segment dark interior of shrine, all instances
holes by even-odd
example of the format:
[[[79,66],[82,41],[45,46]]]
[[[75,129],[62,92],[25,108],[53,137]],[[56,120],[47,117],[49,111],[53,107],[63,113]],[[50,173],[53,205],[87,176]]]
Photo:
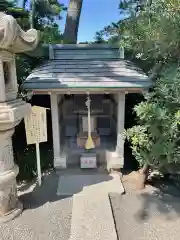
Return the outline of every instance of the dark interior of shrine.
[[[91,104],[90,105],[91,125],[92,137],[95,144],[95,148],[91,150],[85,150],[85,141],[88,135],[87,128],[87,118],[88,112],[86,104],[87,97],[86,93],[81,95],[65,95],[62,99],[59,105],[60,116],[61,134],[61,140],[62,146],[61,150],[63,154],[67,156],[67,164],[72,165],[79,164],[79,160],[80,154],[87,152],[94,152],[99,153],[99,164],[103,162],[103,155],[105,150],[114,151],[116,144],[116,120],[117,116],[116,103],[112,95],[108,94],[94,94],[90,95]]]

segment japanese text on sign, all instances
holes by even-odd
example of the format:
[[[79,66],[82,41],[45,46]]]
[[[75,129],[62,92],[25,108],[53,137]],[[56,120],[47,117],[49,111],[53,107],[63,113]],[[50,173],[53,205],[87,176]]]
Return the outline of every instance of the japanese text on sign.
[[[33,105],[31,114],[24,118],[25,124],[26,134],[27,144],[33,144],[47,141],[47,125],[46,112],[46,108],[35,106],[34,107]]]

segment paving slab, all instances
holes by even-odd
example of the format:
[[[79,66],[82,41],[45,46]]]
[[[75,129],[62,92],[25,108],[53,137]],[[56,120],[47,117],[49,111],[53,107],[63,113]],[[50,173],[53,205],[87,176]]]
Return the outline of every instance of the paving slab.
[[[108,175],[111,179],[110,181],[101,182],[94,185],[87,186],[83,187],[83,192],[88,191],[89,194],[91,190],[92,192],[93,193],[96,189],[96,192],[101,193],[108,193],[106,194],[116,193],[116,194],[121,196],[124,192],[124,188],[121,180],[121,176],[117,173],[112,173]]]
[[[119,173],[113,173],[111,174],[94,174],[90,175],[88,174],[72,175],[68,175],[60,176],[57,191],[57,195],[60,196],[70,196],[74,194],[79,193],[86,190],[86,189],[94,191],[94,187],[98,189],[102,192],[103,191],[108,193],[113,192],[120,194],[121,194],[125,191],[124,190]]]
[[[24,190],[19,190],[19,195],[21,195],[21,200],[24,206],[24,210],[22,214],[14,220],[4,224],[0,224],[0,240],[69,240],[71,224],[72,208],[72,197],[62,199],[56,196],[57,185],[59,176],[53,173],[48,175],[43,179],[42,186],[38,187],[37,185],[28,187],[28,189]]]
[[[110,202],[109,197],[109,193],[115,193],[121,195],[124,191],[124,189],[121,180],[121,175],[117,173],[113,173],[111,174],[89,174],[85,175],[81,174],[73,175],[68,175],[60,176],[59,181],[57,192],[57,195],[61,196],[68,195],[66,196],[73,195],[73,205],[72,212],[71,229],[71,233],[70,240],[103,240],[117,240],[117,236]]]
[[[180,197],[175,197],[168,191],[163,192],[159,189],[149,186],[148,186],[142,191],[138,191],[131,187],[132,184],[126,182],[125,185],[127,191],[125,195],[120,196],[116,194],[111,194],[110,196],[111,204],[113,212],[117,233],[120,240],[179,240],[180,238],[180,227],[179,229],[180,221]]]
[[[73,207],[72,211],[71,230],[70,240],[117,240],[117,236],[114,223],[111,207],[108,194],[104,192],[105,193],[100,193],[96,191],[97,188],[94,189],[94,195],[91,188],[90,193],[86,188],[86,191],[73,196]]]

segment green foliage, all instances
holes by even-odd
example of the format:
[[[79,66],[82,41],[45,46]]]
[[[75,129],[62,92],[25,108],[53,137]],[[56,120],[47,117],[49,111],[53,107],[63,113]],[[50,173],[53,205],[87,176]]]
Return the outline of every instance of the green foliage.
[[[104,36],[102,32],[100,31],[101,32],[96,32],[95,37],[95,42],[93,43],[106,43],[106,39],[105,41]]]
[[[179,164],[180,162],[180,117],[180,67],[176,64],[168,64],[170,65],[165,67],[163,73],[156,83],[154,90],[150,93],[145,96],[146,100],[135,106],[135,110],[138,120],[139,125],[135,126],[131,128],[126,131],[126,136],[128,140],[131,144],[133,154],[141,166],[147,163],[154,168],[160,169],[169,164]]]
[[[60,20],[61,18],[60,13],[65,9],[63,5],[58,2],[60,1],[54,0],[37,0],[35,1],[33,0],[33,1],[31,1],[31,6],[32,8],[32,3],[34,1],[34,7],[31,11],[30,13],[33,14],[33,24],[35,29],[44,31],[44,27],[51,26],[55,23],[56,20]],[[34,11],[34,13],[31,12]]]
[[[12,1],[2,0],[0,2],[0,11],[8,11],[8,9],[14,7],[14,6],[16,3],[16,1]]]
[[[111,43],[115,43],[115,44],[119,43],[120,38],[119,35],[119,22],[115,23],[112,23],[109,25],[105,27],[104,28],[104,29],[98,32],[96,32],[95,39],[95,41],[102,43],[105,42]]]
[[[24,26],[24,22],[25,18],[28,18],[28,11],[25,9],[17,7],[17,0],[7,1],[9,0],[1,0],[0,3],[0,11],[2,11],[8,14],[13,16],[13,17],[17,19],[17,21],[23,23],[23,27]],[[22,20],[23,18],[23,22]]]
[[[168,61],[175,60],[179,59],[180,51],[180,40],[179,36],[180,32],[180,1],[168,0],[121,0],[119,5],[120,15],[121,20],[115,23],[111,24],[98,33],[101,37],[102,40],[105,40],[111,43],[118,43],[125,48],[125,57],[133,61],[139,65],[146,73],[151,73],[154,66],[158,63],[167,63]]]
[[[180,25],[180,2],[172,0],[152,0],[150,1],[137,1],[130,1],[126,2],[126,6],[124,7],[128,13],[129,18],[126,19],[125,24],[125,28],[123,28],[123,35],[126,36],[125,41],[128,47],[133,48],[137,55],[138,54],[140,58],[145,59],[153,59],[154,62],[159,61],[167,61],[171,59],[179,58],[180,40],[179,41]],[[134,11],[131,11],[133,7]],[[141,4],[138,3],[141,2]],[[121,23],[120,26],[121,29]]]
[[[44,27],[43,32],[41,32],[41,42],[44,43],[49,43],[53,44],[60,43],[60,42],[62,38],[62,34],[60,33],[58,25],[56,23],[52,23],[54,24],[46,25]]]
[[[139,125],[133,127],[126,131],[126,138],[130,141],[133,153],[137,160],[141,166],[147,163],[153,167],[161,169],[165,166],[172,164],[176,166],[180,166],[179,128],[180,118],[180,80],[179,57],[180,42],[179,38],[180,28],[180,2],[172,0],[144,0],[140,1],[132,0],[123,0],[120,5],[121,13],[125,13],[127,17],[125,20],[119,22],[119,27],[121,31],[121,42],[124,42],[125,49],[130,52],[143,68],[151,74],[152,79],[156,80],[155,86],[152,92],[145,96],[146,100],[135,107],[135,111]],[[160,64],[161,68],[158,67]]]
[[[33,145],[31,145],[23,149],[20,150],[22,151],[15,152],[15,161],[19,166],[19,174],[17,178],[19,181],[26,180],[30,180],[35,177],[37,177],[37,163],[35,146]],[[41,166],[42,172],[45,170],[53,167],[52,165],[53,155],[52,148],[50,148],[50,146],[45,143],[41,143],[43,144],[40,144]]]

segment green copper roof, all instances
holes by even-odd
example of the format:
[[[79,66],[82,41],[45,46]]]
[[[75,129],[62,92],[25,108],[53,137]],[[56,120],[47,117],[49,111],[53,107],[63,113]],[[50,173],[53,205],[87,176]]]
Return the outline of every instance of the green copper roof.
[[[152,84],[144,73],[130,62],[120,58],[119,48],[116,46],[92,44],[90,45],[50,45],[50,59],[48,62],[37,68],[29,75],[24,84],[24,88],[28,90],[39,89],[51,89],[74,88],[132,88],[149,88]]]

